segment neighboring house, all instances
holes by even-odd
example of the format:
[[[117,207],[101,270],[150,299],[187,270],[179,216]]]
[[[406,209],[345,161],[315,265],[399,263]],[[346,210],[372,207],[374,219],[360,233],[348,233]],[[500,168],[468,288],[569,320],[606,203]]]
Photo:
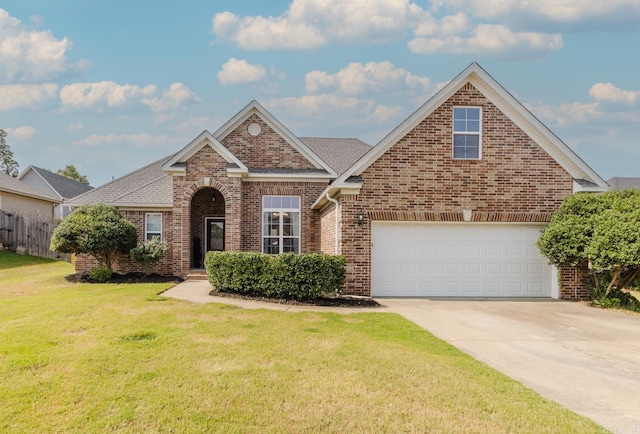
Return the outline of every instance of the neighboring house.
[[[30,165],[18,177],[18,179],[43,192],[49,195],[57,198],[62,202],[64,202],[74,197],[93,189],[93,187],[54,173],[50,171]],[[72,208],[64,203],[60,203],[55,208],[54,212],[55,218],[61,219],[69,215]]]
[[[54,207],[62,201],[57,198],[43,192],[14,177],[0,173],[0,210],[10,213],[32,217],[36,217],[42,220],[50,220],[54,218]]]
[[[640,178],[628,177],[615,177],[606,181],[609,186],[610,190],[636,189],[640,190]]]
[[[582,299],[587,296],[584,270],[569,269],[561,273],[559,289],[557,272],[539,253],[534,242],[564,198],[577,191],[606,191],[607,184],[567,146],[478,65],[473,63],[372,148],[357,140],[296,137],[258,103],[253,101],[212,134],[205,131],[176,153],[73,199],[71,205],[102,202],[115,205],[138,228],[140,240],[160,235],[172,248],[161,264],[162,270],[188,279],[200,272],[206,250],[281,252],[319,252],[344,254],[347,261],[346,294],[404,297],[434,296],[547,297]],[[75,263],[78,271],[86,271],[94,264],[85,257]],[[133,268],[124,256],[117,266],[124,272]]]

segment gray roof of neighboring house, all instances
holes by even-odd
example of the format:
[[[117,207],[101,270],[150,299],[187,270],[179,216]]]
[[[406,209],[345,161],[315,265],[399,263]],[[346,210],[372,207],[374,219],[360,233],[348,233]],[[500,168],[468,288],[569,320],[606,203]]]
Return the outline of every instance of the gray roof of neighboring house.
[[[607,179],[607,183],[611,190],[634,189],[640,189],[640,178],[628,177],[615,177],[608,180]]]
[[[51,196],[27,184],[23,181],[17,179],[4,173],[0,173],[0,191],[3,191],[23,196],[37,198],[37,199],[46,200],[56,203],[62,202],[57,198]]]
[[[74,198],[67,203],[73,206],[98,203],[113,204],[120,206],[165,206],[170,207],[173,203],[173,197],[172,176],[162,169],[163,164],[176,154],[172,154],[130,173]]]
[[[70,199],[81,194],[93,189],[93,187],[65,177],[41,168],[34,166],[30,167],[39,174],[63,199]]]
[[[299,139],[334,170],[339,176],[343,173],[367,152],[373,148],[359,139],[351,138],[329,138],[307,137],[299,137]]]

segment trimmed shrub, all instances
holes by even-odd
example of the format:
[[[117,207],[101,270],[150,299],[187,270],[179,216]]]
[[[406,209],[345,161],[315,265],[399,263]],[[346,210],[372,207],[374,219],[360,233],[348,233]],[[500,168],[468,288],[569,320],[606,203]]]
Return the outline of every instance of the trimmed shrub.
[[[89,271],[88,276],[91,281],[98,283],[102,283],[106,282],[110,280],[113,274],[112,270],[110,268],[103,266],[99,267],[94,267]]]
[[[159,237],[154,237],[149,241],[145,241],[144,243],[140,243],[134,248],[130,250],[130,255],[133,261],[140,265],[143,269],[146,276],[149,276],[162,258],[165,255],[169,248],[168,244],[164,241],[160,241]]]
[[[209,282],[217,291],[272,298],[280,298],[300,300],[308,300],[317,298],[324,294],[339,293],[343,286],[346,274],[344,257],[321,254],[298,254],[288,253],[274,256],[260,253],[240,252],[208,252],[206,256],[205,265]]]

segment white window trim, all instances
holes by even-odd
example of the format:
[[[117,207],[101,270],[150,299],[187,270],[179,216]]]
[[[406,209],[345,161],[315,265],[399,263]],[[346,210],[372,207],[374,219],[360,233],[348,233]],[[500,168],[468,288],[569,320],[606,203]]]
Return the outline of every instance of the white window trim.
[[[145,213],[145,235],[144,240],[147,241],[149,240],[148,236],[150,233],[153,237],[155,235],[159,236],[159,240],[162,241],[163,237],[162,233],[163,231],[163,218],[162,213]],[[148,231],[148,220],[149,216],[160,216],[160,230],[159,232],[155,231]]]
[[[261,215],[261,228],[262,226],[261,249],[262,253],[265,253],[264,244],[264,238],[276,238],[268,234],[265,234],[265,223],[264,216],[265,212],[281,212],[289,211],[298,212],[299,218],[299,232],[297,237],[289,236],[285,238],[298,238],[298,255],[302,250],[302,213],[301,209],[302,199],[300,196],[292,195],[263,195],[261,201],[262,208]],[[294,197],[298,198],[298,208],[270,208],[264,207],[264,199],[268,197]],[[281,254],[284,245],[283,241],[285,237],[283,234],[283,220],[280,216],[278,234],[279,242],[279,252],[276,254]]]
[[[478,106],[454,106],[452,113],[452,120],[451,155],[452,159],[457,160],[482,160],[482,140],[483,114],[482,107]],[[455,108],[464,108],[466,109],[471,108],[479,110],[479,132],[470,132],[466,131],[460,132],[456,132],[455,127]],[[455,147],[455,135],[474,135],[478,136],[478,158],[465,158],[455,157],[454,147]]]

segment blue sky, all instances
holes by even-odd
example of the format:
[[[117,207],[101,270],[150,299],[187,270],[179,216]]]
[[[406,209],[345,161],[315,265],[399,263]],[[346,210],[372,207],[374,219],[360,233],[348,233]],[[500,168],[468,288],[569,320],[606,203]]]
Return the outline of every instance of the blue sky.
[[[0,0],[0,127],[8,132],[7,141],[22,172],[29,164],[56,170],[73,163],[95,187],[181,149],[205,129],[212,132],[255,98],[298,136],[357,137],[373,145],[407,117],[444,84],[475,60],[603,177],[640,176],[640,0],[538,0],[534,2],[495,0],[380,0],[208,1],[202,0],[170,1]]]

